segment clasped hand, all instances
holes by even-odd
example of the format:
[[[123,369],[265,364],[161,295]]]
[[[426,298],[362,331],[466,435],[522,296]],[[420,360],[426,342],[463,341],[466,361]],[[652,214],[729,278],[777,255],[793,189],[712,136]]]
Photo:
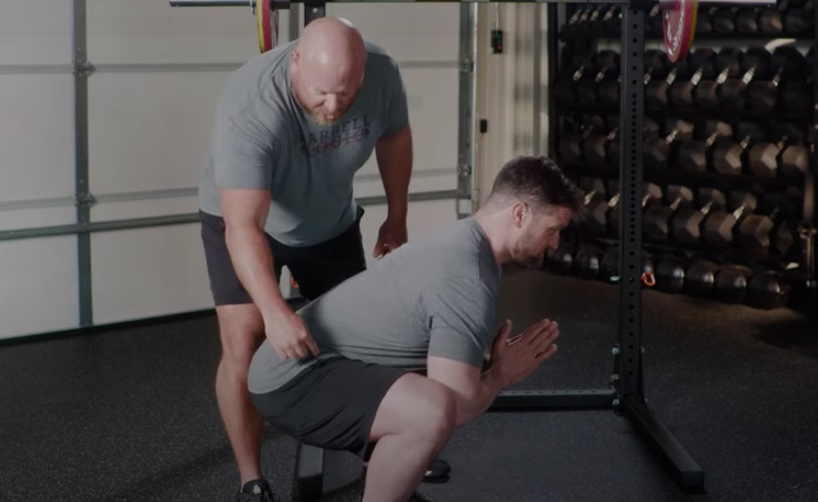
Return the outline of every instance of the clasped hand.
[[[493,343],[491,359],[491,369],[497,373],[507,386],[517,383],[529,375],[543,362],[557,352],[557,346],[554,342],[559,335],[559,328],[557,323],[548,319],[543,319],[528,328],[517,336],[511,338],[512,326],[511,320],[507,320],[501,328]]]

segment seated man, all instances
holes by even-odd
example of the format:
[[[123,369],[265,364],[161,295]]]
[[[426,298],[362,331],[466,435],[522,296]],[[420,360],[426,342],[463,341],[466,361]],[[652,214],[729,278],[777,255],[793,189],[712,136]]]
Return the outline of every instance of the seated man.
[[[500,391],[526,377],[556,351],[557,324],[544,318],[511,341],[512,326],[508,320],[497,331],[496,310],[502,265],[510,262],[526,266],[540,266],[548,249],[558,247],[560,233],[580,207],[579,189],[548,158],[521,156],[508,162],[499,172],[487,202],[476,214],[398,248],[368,269],[338,285],[298,312],[314,337],[320,354],[303,359],[280,359],[271,343],[264,343],[254,355],[249,372],[249,389],[255,406],[268,422],[306,443],[329,449],[351,451],[369,460],[363,502],[424,500],[414,493],[428,465],[446,444],[454,429],[486,411]],[[491,351],[489,368],[484,368],[485,355]]]

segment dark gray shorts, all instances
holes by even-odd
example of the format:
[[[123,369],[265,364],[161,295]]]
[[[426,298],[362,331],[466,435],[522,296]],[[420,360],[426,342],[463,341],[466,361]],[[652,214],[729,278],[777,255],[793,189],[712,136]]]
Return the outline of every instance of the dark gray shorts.
[[[365,211],[359,206],[357,217],[353,225],[341,234],[325,242],[311,246],[299,247],[287,246],[267,235],[267,240],[272,252],[276,277],[280,279],[281,269],[286,266],[297,283],[301,296],[308,300],[312,300],[349,278],[366,269],[366,262],[359,223]],[[225,223],[223,218],[200,211],[201,233],[212,294],[216,305],[253,303],[251,298],[236,275],[225,241]]]
[[[266,421],[291,435],[303,443],[331,450],[349,451],[366,459],[371,452],[369,437],[376,414],[383,398],[395,382],[407,372],[403,370],[339,357],[322,360],[305,370],[279,389],[263,394],[250,394],[253,402]]]

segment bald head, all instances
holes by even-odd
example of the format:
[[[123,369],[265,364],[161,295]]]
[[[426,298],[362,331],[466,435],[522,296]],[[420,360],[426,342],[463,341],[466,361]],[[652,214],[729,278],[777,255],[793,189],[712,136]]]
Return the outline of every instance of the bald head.
[[[353,102],[363,80],[366,58],[366,51],[363,38],[358,30],[348,21],[340,18],[327,17],[317,19],[309,23],[303,31],[292,57],[292,84],[297,98],[319,122],[328,123],[336,121]]]

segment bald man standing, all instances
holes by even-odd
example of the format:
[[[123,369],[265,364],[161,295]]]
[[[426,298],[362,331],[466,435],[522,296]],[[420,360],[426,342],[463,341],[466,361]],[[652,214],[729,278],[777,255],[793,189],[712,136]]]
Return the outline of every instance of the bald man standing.
[[[212,143],[200,183],[199,204],[207,268],[218,319],[222,351],[216,377],[216,391],[219,408],[238,466],[242,486],[236,500],[276,500],[260,468],[260,446],[263,421],[249,399],[247,380],[251,356],[265,339],[282,359],[299,359],[320,352],[307,328],[282,297],[279,286],[281,267],[288,267],[303,296],[310,301],[367,268],[359,224],[364,211],[353,200],[353,177],[374,152],[385,190],[389,214],[381,226],[373,253],[377,258],[407,242],[406,222],[409,184],[412,167],[412,138],[403,81],[397,64],[381,46],[366,40],[345,19],[323,18],[309,23],[298,40],[251,59],[230,77],[217,108]],[[449,467],[441,459],[430,465],[429,479],[447,475]]]

